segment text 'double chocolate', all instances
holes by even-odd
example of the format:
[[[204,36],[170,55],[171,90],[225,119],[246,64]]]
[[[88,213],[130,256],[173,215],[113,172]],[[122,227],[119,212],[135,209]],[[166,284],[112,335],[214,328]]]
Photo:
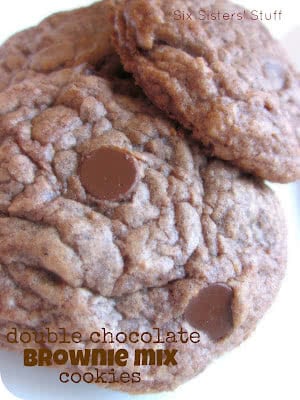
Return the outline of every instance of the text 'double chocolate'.
[[[79,173],[81,182],[86,191],[96,198],[101,200],[118,201],[127,197],[137,183],[138,175],[137,165],[135,160],[130,153],[123,149],[116,147],[104,146],[92,152],[83,159],[79,169]]]
[[[196,329],[203,330],[212,340],[218,340],[224,337],[231,331],[233,326],[232,309],[231,310],[233,296],[233,292],[232,288],[225,284],[221,283],[216,283],[210,285],[203,289],[194,297],[190,301],[185,311],[184,316],[187,322]]]

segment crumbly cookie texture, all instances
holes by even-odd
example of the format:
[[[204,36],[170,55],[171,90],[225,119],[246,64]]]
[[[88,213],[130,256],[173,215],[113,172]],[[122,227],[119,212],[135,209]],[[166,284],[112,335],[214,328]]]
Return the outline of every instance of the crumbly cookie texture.
[[[160,108],[193,132],[193,136],[204,144],[212,154],[262,178],[277,182],[290,182],[300,178],[300,99],[299,78],[286,58],[283,50],[259,21],[253,21],[247,13],[242,21],[236,20],[199,20],[199,9],[208,13],[215,11],[231,13],[244,12],[242,8],[226,1],[182,0],[125,0],[121,5],[115,19],[115,46],[127,71],[132,72],[138,84],[142,87],[149,98]],[[183,12],[192,14],[192,20],[182,18]],[[177,19],[180,11],[181,19]]]
[[[95,64],[114,52],[111,42],[112,24],[114,9],[118,0],[104,0],[88,7],[55,14],[47,18],[37,26],[16,34],[0,47],[0,91],[10,84],[18,82],[27,77],[44,74],[67,67],[72,67],[84,63]]]
[[[277,200],[270,189],[261,182],[218,160],[205,157],[198,144],[189,141],[173,122],[167,119],[126,79],[107,79],[72,70],[64,70],[42,78],[32,78],[9,88],[0,94],[0,208],[0,340],[3,347],[9,346],[4,336],[11,327],[36,331],[65,327],[68,332],[80,331],[85,339],[84,348],[96,347],[88,339],[88,333],[105,327],[112,332],[148,331],[153,327],[160,327],[162,332],[178,330],[181,326],[189,332],[199,329],[201,337],[200,344],[160,344],[163,349],[176,348],[178,364],[173,366],[140,366],[141,383],[106,385],[125,391],[138,393],[173,389],[181,383],[201,372],[213,358],[238,344],[247,337],[273,300],[283,275],[286,259],[285,226]],[[125,186],[120,182],[120,191],[115,195],[116,186],[104,186],[99,192],[87,183],[90,168],[100,151],[114,151],[131,173]],[[203,301],[207,295],[212,296],[216,291],[223,304],[218,304],[216,318],[203,328],[201,319],[193,317],[192,306],[197,300],[206,311]],[[135,344],[108,344],[106,348],[126,348],[130,355],[126,369],[130,372],[138,370],[132,363]],[[103,167],[94,171],[105,184]],[[107,194],[113,194],[113,200],[107,200]]]

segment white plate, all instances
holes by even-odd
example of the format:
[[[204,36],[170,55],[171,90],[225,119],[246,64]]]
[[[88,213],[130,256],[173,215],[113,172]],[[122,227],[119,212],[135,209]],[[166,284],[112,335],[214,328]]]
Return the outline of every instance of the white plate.
[[[93,385],[83,384],[62,384],[58,382],[58,371],[46,368],[30,368],[22,366],[23,362],[22,355],[0,351],[0,371],[5,386],[18,398],[24,400],[93,400],[97,399],[108,400],[123,400],[127,399],[146,400],[180,400],[184,398],[196,398],[207,400],[225,399],[231,400],[280,399],[285,398],[292,400],[300,398],[298,361],[300,360],[298,295],[300,278],[299,258],[300,230],[300,182],[288,185],[272,185],[281,200],[288,221],[289,237],[289,267],[280,292],[271,309],[259,324],[254,334],[238,348],[215,361],[199,376],[170,393],[142,396],[133,396],[99,388]],[[43,18],[53,12],[90,4],[87,0],[44,0],[40,2],[33,0],[11,0],[0,5],[0,41],[2,41],[14,32],[35,24]],[[250,8],[267,11],[283,10],[282,21],[265,22],[273,34],[283,42],[293,60],[300,66],[299,42],[300,38],[300,25],[296,25],[299,17],[299,7],[294,0],[268,1],[255,0],[239,2]],[[16,399],[4,388],[0,381],[0,400]]]

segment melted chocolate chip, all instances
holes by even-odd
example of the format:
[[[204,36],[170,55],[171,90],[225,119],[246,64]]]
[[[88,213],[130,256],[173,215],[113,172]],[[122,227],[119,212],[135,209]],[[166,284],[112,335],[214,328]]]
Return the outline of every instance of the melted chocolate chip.
[[[82,185],[92,196],[101,200],[119,201],[125,198],[133,189],[137,182],[138,174],[136,162],[135,160],[126,150],[115,147],[102,147],[90,153],[86,158],[84,158],[80,166],[79,173]]]
[[[193,297],[190,301],[185,312],[184,316],[188,323],[197,329],[202,330],[208,334],[211,339],[218,340],[222,338],[230,332],[233,326],[232,312],[231,308],[233,296],[233,292],[232,288],[225,284],[221,283],[215,283],[217,284],[212,284],[200,291],[197,296]]]

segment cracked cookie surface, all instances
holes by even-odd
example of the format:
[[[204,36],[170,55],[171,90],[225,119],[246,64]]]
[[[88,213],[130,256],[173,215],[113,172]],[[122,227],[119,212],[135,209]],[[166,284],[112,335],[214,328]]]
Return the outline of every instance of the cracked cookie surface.
[[[10,84],[19,82],[26,78],[49,73],[61,69],[86,63],[94,65],[114,52],[111,42],[112,24],[114,9],[119,0],[104,0],[87,7],[54,14],[44,20],[37,26],[18,33],[6,41],[0,48],[0,91]]]
[[[205,298],[205,288],[216,287],[230,288],[230,319],[220,327],[227,332],[223,336],[211,334],[212,327],[200,329],[201,343],[180,345],[165,343],[160,348],[178,348],[178,365],[166,367],[144,366],[140,368],[142,382],[124,385],[115,383],[114,388],[137,393],[172,389],[203,370],[214,357],[235,346],[247,337],[273,300],[283,275],[286,259],[285,226],[279,205],[271,190],[261,182],[218,160],[206,157],[197,143],[190,141],[177,125],[160,113],[128,79],[108,78],[90,75],[90,71],[69,69],[53,73],[49,76],[32,78],[10,87],[0,94],[0,305],[0,342],[6,348],[5,333],[14,325],[20,331],[28,329],[35,331],[65,327],[68,332],[82,331],[85,349],[96,346],[88,341],[88,333],[105,327],[113,332],[145,332],[156,326],[165,331],[177,331],[181,326],[190,332],[195,330],[186,311],[199,292]],[[102,149],[116,149],[127,156],[135,170],[129,190],[111,200],[91,194],[80,179],[83,162]],[[108,344],[104,348],[125,348],[122,344]],[[131,357],[136,345],[125,345]],[[126,370],[133,372],[137,367],[129,363]],[[95,174],[101,176],[101,169],[95,169]]]
[[[262,178],[277,182],[289,182],[300,178],[300,96],[299,77],[287,59],[283,50],[259,21],[252,21],[249,13],[242,8],[226,1],[178,0],[170,2],[163,0],[125,0],[120,6],[115,19],[115,44],[126,70],[132,73],[149,98],[160,108],[193,132],[193,136],[204,144],[212,154]],[[244,16],[243,20],[199,20],[199,10],[208,13],[219,11],[230,14],[239,12]],[[191,14],[192,19],[182,19],[183,12]]]

